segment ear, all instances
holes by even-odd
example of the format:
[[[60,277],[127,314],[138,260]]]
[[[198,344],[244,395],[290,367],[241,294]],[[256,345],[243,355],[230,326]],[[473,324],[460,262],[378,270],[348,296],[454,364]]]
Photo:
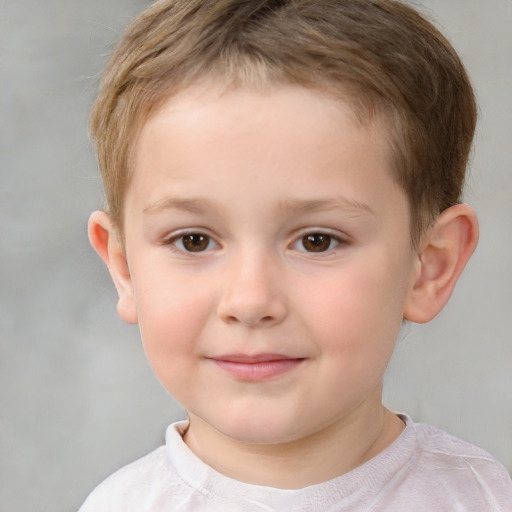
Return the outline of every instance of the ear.
[[[459,277],[476,247],[478,240],[478,224],[475,212],[468,205],[458,204],[447,209],[438,216],[435,223],[426,233],[422,241],[421,248],[418,254],[418,269],[404,313],[404,318],[413,322],[420,323],[428,322],[436,316],[446,304],[452,293]]]
[[[95,250],[106,264],[109,270],[118,293],[118,302],[117,309],[121,318],[127,322],[133,324],[138,322],[137,311],[134,295],[134,291],[125,251],[120,240],[118,231],[108,214],[102,211],[96,211],[91,215],[88,225],[88,232],[90,241]]]

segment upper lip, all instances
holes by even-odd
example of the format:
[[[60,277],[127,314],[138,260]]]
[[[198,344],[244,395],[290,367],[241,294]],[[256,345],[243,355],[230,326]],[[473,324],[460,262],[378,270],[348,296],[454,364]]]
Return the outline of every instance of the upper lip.
[[[244,364],[253,364],[257,363],[275,361],[297,359],[303,359],[303,358],[280,354],[272,353],[261,353],[259,354],[230,354],[222,355],[211,357],[211,359],[221,361]]]

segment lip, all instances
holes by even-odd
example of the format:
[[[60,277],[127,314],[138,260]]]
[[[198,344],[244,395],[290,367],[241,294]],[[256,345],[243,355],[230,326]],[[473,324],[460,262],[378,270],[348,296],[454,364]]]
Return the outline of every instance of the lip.
[[[224,372],[240,380],[249,381],[262,381],[274,378],[289,372],[293,370],[303,362],[305,358],[297,358],[279,354],[257,354],[253,355],[241,354],[229,354],[215,357],[209,358],[218,367]]]

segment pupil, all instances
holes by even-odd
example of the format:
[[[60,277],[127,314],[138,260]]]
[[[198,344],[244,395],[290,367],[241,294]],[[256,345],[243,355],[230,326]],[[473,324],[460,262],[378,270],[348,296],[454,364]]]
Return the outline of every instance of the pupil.
[[[186,249],[191,252],[198,252],[202,251],[206,249],[208,245],[208,237],[200,234],[190,234],[183,237],[183,244]]]
[[[330,245],[331,241],[331,236],[322,234],[316,233],[314,234],[306,235],[303,239],[304,246],[308,251],[313,252],[322,252],[328,249]]]

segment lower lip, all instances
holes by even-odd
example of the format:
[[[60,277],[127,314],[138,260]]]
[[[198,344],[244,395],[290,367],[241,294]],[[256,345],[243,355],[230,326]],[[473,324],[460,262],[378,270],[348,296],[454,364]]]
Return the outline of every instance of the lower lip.
[[[270,379],[287,373],[294,369],[302,363],[303,359],[288,359],[264,361],[252,363],[236,362],[214,359],[215,364],[225,372],[238,379],[248,381],[261,381]]]

